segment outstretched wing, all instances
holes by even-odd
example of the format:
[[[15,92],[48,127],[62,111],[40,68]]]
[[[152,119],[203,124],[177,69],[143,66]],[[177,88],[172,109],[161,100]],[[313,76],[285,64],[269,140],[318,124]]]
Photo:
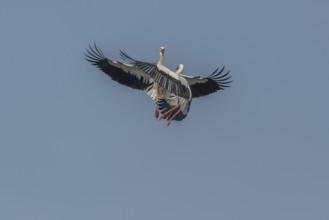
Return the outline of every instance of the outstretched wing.
[[[170,92],[175,94],[176,95],[184,98],[189,99],[190,97],[189,87],[187,83],[181,80],[179,76],[164,66],[151,63],[144,62],[136,60],[132,58],[124,52],[120,51],[121,58],[126,61],[133,65],[134,67],[138,68],[144,72],[162,87],[166,89]]]
[[[223,73],[225,67],[224,67],[219,71],[218,72],[219,68],[216,69],[210,76],[205,78],[199,77],[194,77],[183,75],[182,75],[187,81],[189,85],[192,92],[192,97],[195,98],[208,95],[215,92],[219,90],[223,90],[228,87],[230,87],[229,83],[233,82],[230,80],[231,76],[229,75],[230,71]]]
[[[119,83],[135,89],[139,89],[142,90],[147,88],[150,84],[150,77],[143,71],[138,68],[131,66],[133,65],[126,64],[108,59],[104,56],[101,50],[95,44],[93,49],[89,44],[89,49],[87,49],[85,55],[85,59],[91,63],[91,64],[96,66],[109,76],[115,81],[119,82]]]

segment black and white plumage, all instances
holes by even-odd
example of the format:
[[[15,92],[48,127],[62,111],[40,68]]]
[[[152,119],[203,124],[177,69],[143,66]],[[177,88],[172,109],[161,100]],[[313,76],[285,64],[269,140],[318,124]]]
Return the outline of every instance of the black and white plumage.
[[[89,46],[89,48],[85,54],[85,59],[100,69],[114,80],[122,84],[135,89],[144,90],[157,104],[158,110],[160,110],[162,115],[161,118],[168,119],[168,126],[172,120],[181,120],[185,118],[189,110],[192,98],[204,96],[229,87],[231,82],[229,72],[224,73],[224,66],[219,72],[217,68],[210,76],[205,78],[188,76],[182,74],[184,67],[181,63],[178,69],[175,73],[165,66],[163,62],[164,48],[160,48],[160,58],[158,64],[145,62],[134,59],[120,50],[121,59],[128,63],[124,63],[106,58],[98,47],[95,44],[94,47]]]
[[[232,77],[229,75],[230,71],[223,73],[225,67],[222,67],[222,69],[217,68],[211,75],[205,78],[200,77],[200,76],[196,77],[186,76],[187,75],[182,75],[187,81],[191,89],[192,93],[192,97],[195,98],[208,95],[212,93],[216,92],[220,90],[224,90],[225,88],[230,87],[229,83],[233,82],[228,80]]]
[[[93,49],[90,45],[89,48],[91,50],[87,50],[87,54],[85,54],[86,58],[84,58],[100,69],[114,80],[121,84],[125,85],[134,89],[138,89],[143,90],[147,88],[151,83],[151,78],[147,75],[141,70],[137,68],[132,66],[133,65],[124,64],[120,62],[108,59],[104,56],[101,50],[95,45]]]

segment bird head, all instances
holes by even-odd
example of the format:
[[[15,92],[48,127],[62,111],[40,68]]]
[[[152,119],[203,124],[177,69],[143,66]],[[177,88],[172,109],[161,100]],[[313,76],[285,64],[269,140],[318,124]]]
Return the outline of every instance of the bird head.
[[[183,64],[179,64],[179,65],[176,69],[176,74],[178,74],[178,75],[182,73],[183,73],[184,67],[184,65]]]
[[[165,47],[161,46],[163,47],[160,47],[160,53],[162,53],[163,54],[165,50]]]

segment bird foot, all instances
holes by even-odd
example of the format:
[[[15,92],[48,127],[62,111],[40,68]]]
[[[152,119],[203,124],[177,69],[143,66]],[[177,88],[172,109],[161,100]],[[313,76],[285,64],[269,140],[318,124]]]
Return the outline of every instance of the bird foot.
[[[158,119],[159,119],[159,114],[160,112],[158,108],[156,108],[155,113],[155,118]]]

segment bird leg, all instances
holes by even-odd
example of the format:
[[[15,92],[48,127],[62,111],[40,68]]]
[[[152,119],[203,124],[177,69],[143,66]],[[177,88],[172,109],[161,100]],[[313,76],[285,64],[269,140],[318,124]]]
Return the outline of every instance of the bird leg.
[[[172,120],[177,116],[180,111],[181,113],[181,110],[179,110],[168,120],[167,125],[168,126],[169,126]]]
[[[164,118],[167,114],[175,110],[181,106],[179,104],[174,107],[168,110],[167,112],[163,113],[160,119],[160,120]]]
[[[158,119],[159,117],[159,113],[160,111],[158,107],[156,107],[155,112],[155,118]]]

